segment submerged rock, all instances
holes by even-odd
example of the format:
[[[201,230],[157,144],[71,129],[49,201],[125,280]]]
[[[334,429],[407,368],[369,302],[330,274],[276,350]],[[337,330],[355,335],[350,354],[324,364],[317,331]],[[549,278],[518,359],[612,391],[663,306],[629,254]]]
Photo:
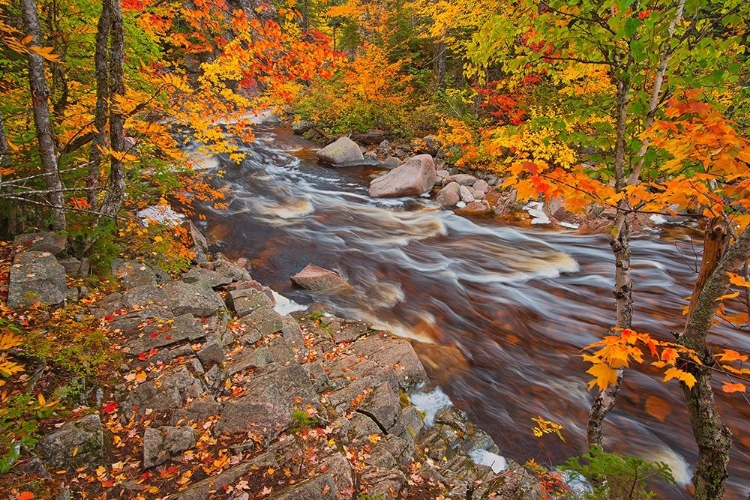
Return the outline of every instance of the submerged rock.
[[[350,284],[335,272],[312,264],[309,264],[298,273],[291,277],[292,282],[299,287],[315,292],[328,291],[340,289],[346,289],[351,288]]]
[[[424,154],[412,157],[403,164],[386,174],[371,181],[369,189],[370,196],[376,198],[386,197],[419,196],[428,191],[434,186],[437,175],[433,158],[429,155]]]
[[[347,162],[362,161],[364,157],[358,145],[353,141],[347,137],[342,137],[323,148],[316,153],[317,157],[322,161],[332,164],[342,164]]]

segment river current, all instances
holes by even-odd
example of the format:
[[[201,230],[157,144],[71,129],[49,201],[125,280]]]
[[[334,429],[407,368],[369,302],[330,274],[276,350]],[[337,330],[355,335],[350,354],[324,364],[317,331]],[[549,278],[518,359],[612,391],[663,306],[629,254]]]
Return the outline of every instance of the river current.
[[[585,419],[596,392],[587,390],[588,367],[580,357],[582,347],[598,340],[613,322],[613,260],[605,235],[580,235],[574,231],[515,224],[485,216],[464,216],[442,209],[428,198],[381,200],[369,198],[366,189],[375,170],[363,168],[332,169],[315,162],[314,145],[282,128],[261,125],[241,166],[219,157],[204,159],[204,166],[223,172],[213,182],[227,190],[226,211],[199,204],[196,209],[214,251],[251,260],[253,278],[300,304],[325,300],[341,315],[365,320],[412,340],[432,380],[474,421],[493,436],[503,454],[522,462],[532,457],[543,465],[557,464],[585,450]],[[690,498],[686,490],[697,453],[678,383],[663,383],[656,370],[627,370],[619,402],[605,423],[605,449],[669,463],[680,487],[662,487],[660,498]],[[635,328],[667,341],[685,320],[681,313],[694,281],[701,235],[690,228],[662,226],[657,231],[633,238]],[[746,500],[750,487],[750,406],[740,395],[719,395],[722,415],[735,435],[730,464],[731,483],[727,498]],[[347,296],[317,297],[291,286],[290,277],[310,263],[338,271],[354,285],[355,292]],[[750,352],[747,334],[718,325],[711,341]],[[563,424],[564,443],[553,435],[536,439],[531,418],[539,416]]]

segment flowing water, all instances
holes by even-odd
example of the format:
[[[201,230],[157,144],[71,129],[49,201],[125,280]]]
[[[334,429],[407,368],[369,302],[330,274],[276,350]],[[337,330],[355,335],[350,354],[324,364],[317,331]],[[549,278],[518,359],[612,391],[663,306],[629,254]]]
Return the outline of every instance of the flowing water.
[[[228,189],[228,210],[199,206],[197,212],[207,218],[205,228],[214,251],[251,259],[254,278],[302,305],[321,299],[292,287],[288,278],[310,263],[341,272],[356,288],[355,294],[325,298],[344,316],[360,318],[413,340],[432,379],[498,443],[503,454],[522,461],[533,457],[544,465],[556,464],[584,450],[586,416],[595,392],[587,390],[587,365],[580,359],[580,348],[599,339],[613,322],[613,260],[605,236],[514,225],[487,217],[466,217],[441,209],[428,199],[374,200],[365,190],[374,171],[361,168],[334,169],[316,164],[312,144],[292,135],[288,130],[261,126],[248,158],[239,166],[215,157],[211,165],[224,173],[215,183]],[[664,384],[655,371],[628,370],[618,404],[605,426],[606,449],[669,463],[681,487],[662,490],[664,498],[690,498],[685,490],[697,455],[680,390],[675,382]],[[686,228],[664,228],[655,233],[633,238],[633,275],[635,283],[636,328],[666,340],[682,325],[681,311],[695,275],[696,255],[690,240],[698,241],[701,235]],[[750,405],[739,396],[719,396],[722,414],[736,436],[731,461],[730,498],[746,500],[750,486]],[[534,438],[531,417],[541,416],[563,424],[565,443],[552,436]],[[715,343],[750,351],[747,335],[720,327],[714,336]]]

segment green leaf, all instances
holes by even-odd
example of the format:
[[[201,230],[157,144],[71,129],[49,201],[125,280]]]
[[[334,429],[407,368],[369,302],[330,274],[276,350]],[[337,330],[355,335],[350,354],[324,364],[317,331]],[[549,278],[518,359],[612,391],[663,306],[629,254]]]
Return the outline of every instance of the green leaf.
[[[645,46],[643,42],[639,40],[633,40],[630,44],[631,51],[634,59],[637,62],[641,62],[646,59],[647,55],[645,52]]]
[[[640,20],[635,17],[631,17],[625,22],[624,29],[624,33],[626,37],[632,37],[637,31],[640,24]]]

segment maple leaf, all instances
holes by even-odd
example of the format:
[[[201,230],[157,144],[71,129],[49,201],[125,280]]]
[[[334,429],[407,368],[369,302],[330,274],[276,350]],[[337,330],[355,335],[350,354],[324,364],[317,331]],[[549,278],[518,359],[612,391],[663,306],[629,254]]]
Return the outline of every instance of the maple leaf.
[[[588,373],[595,377],[595,379],[589,382],[589,389],[592,389],[596,385],[598,385],[600,392],[610,385],[614,385],[617,381],[617,371],[602,363],[598,363],[591,367],[587,372]]]
[[[34,494],[28,491],[23,491],[25,492],[20,493],[17,498],[16,500],[31,500],[35,498]]]
[[[721,301],[726,299],[730,299],[738,297],[740,292],[738,290],[737,292],[729,293],[721,296],[714,300],[718,301]]]
[[[674,378],[684,383],[690,388],[692,388],[696,382],[696,378],[691,374],[675,367],[672,367],[665,371],[664,383]]]
[[[738,352],[730,349],[726,349],[716,357],[721,361],[725,362],[740,361],[747,361],[750,357],[746,354],[741,354]]]
[[[742,392],[746,392],[746,386],[741,383],[731,383],[723,380],[722,385],[722,391],[726,393]]]
[[[674,364],[677,360],[678,356],[678,352],[673,348],[665,348],[662,352],[661,356],[661,360],[669,364]]]
[[[108,402],[110,403],[106,403],[103,407],[103,411],[107,414],[111,414],[115,412],[119,408],[119,404],[115,402]]]

